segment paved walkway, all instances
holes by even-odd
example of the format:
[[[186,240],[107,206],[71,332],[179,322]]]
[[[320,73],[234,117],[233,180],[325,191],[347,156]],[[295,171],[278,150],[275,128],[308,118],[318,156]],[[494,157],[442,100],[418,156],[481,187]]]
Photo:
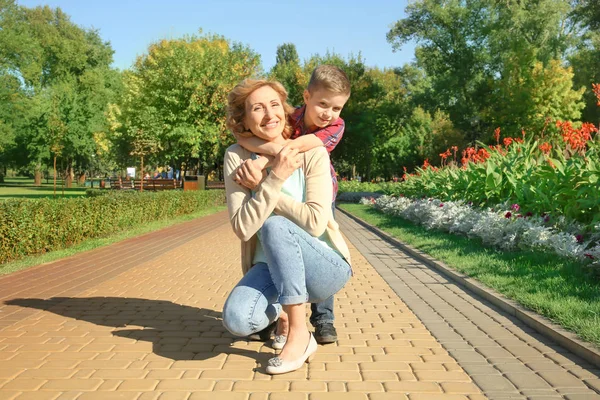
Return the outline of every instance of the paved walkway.
[[[314,360],[296,372],[274,377],[264,374],[264,365],[274,352],[266,344],[235,339],[222,328],[220,311],[231,287],[240,277],[239,244],[229,226],[224,212],[0,278],[0,399],[134,399],[138,400],[201,399],[289,400],[354,399],[368,400],[471,399],[600,399],[600,372],[453,284],[342,214],[337,217],[351,245],[355,275],[336,298],[336,314],[339,339],[336,345],[321,346]]]

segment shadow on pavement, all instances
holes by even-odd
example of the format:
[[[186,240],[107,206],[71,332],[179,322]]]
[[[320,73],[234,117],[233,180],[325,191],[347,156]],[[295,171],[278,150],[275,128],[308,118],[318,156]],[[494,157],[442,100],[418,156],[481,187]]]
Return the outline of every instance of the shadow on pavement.
[[[63,316],[92,323],[98,325],[117,328],[128,328],[112,330],[112,335],[152,343],[154,354],[173,360],[203,360],[213,358],[220,354],[239,354],[256,360],[264,366],[273,353],[265,353],[231,347],[235,341],[244,340],[233,336],[222,325],[221,312],[174,303],[170,301],[138,298],[106,297],[73,298],[68,297],[55,297],[47,299],[28,298],[7,300],[4,304],[48,311]]]

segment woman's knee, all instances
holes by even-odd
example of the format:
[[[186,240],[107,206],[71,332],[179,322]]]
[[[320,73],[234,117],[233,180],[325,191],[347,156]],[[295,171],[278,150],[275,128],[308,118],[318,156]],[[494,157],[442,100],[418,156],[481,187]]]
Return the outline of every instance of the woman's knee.
[[[268,218],[263,224],[261,230],[261,234],[266,241],[269,236],[276,239],[283,233],[281,232],[289,231],[289,226],[292,222],[288,219],[282,216],[275,215]]]
[[[253,333],[248,316],[248,310],[231,303],[232,302],[227,301],[223,309],[222,317],[224,327],[231,333],[236,336],[240,336],[242,337],[247,336]]]

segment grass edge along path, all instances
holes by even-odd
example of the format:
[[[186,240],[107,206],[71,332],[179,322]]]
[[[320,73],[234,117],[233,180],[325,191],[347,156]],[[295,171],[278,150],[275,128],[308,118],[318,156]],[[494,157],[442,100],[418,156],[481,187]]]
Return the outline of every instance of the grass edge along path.
[[[600,348],[600,282],[585,271],[579,263],[559,257],[553,254],[529,251],[502,252],[485,246],[478,240],[438,231],[429,231],[402,218],[384,214],[366,205],[345,203],[337,206],[398,239],[418,249],[443,262],[450,267],[476,280],[550,320]]]
[[[183,215],[172,219],[155,221],[138,227],[116,233],[103,238],[90,239],[68,248],[54,251],[45,254],[28,256],[22,259],[10,262],[4,264],[0,264],[0,276],[19,271],[24,269],[42,264],[51,262],[77,254],[128,239],[194,219],[214,214],[227,209],[227,205],[221,205],[204,209],[191,214]]]

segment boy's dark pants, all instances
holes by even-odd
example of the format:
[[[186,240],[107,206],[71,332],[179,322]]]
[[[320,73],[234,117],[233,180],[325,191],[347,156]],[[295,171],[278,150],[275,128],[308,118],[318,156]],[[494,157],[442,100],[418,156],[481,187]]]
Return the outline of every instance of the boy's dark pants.
[[[320,324],[329,323],[333,324],[334,320],[333,308],[334,304],[334,296],[332,296],[327,299],[319,303],[311,303],[311,312],[310,323],[315,327]]]

